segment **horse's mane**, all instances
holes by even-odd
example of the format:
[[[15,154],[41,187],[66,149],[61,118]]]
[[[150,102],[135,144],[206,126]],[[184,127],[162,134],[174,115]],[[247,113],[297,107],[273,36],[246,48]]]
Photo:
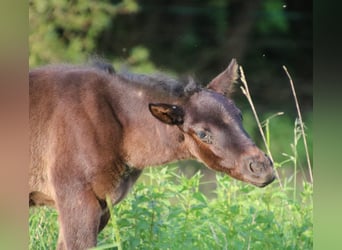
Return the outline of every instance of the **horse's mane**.
[[[155,91],[164,94],[175,97],[186,97],[191,95],[199,90],[199,87],[194,80],[194,79],[189,77],[187,80],[181,79],[177,80],[163,74],[159,73],[151,75],[139,74],[132,73],[125,71],[117,73],[112,65],[102,59],[97,58],[94,60],[92,60],[90,66],[97,69],[105,72],[111,75],[116,75],[122,78],[131,83],[142,87],[151,88]]]
[[[199,90],[199,88],[195,82],[191,77],[187,80],[177,80],[168,76],[159,73],[154,75],[134,74],[125,72],[118,74],[123,78],[135,84],[145,86],[143,87],[151,88],[155,91],[159,92],[175,97],[186,97],[191,95],[195,92]]]

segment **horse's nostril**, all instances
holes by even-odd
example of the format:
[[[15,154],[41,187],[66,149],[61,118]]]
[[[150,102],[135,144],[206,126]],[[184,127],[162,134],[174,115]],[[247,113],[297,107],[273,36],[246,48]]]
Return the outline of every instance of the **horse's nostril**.
[[[250,161],[249,166],[250,171],[254,173],[253,164],[253,162],[251,162]]]
[[[250,162],[249,164],[249,168],[251,172],[257,174],[263,171],[264,167],[264,164],[260,162],[252,161],[254,162]]]

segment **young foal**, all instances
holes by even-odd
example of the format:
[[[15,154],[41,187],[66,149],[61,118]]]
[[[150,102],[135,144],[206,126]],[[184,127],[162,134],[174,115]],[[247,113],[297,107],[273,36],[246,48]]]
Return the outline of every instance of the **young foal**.
[[[60,227],[58,249],[85,249],[95,246],[98,234],[108,222],[109,214],[105,200],[108,195],[114,205],[122,200],[146,166],[154,166],[181,159],[196,159],[206,164],[209,168],[224,172],[237,179],[262,187],[272,182],[275,177],[271,161],[251,140],[242,127],[241,114],[229,96],[232,84],[238,77],[238,67],[234,58],[227,69],[211,81],[206,88],[201,88],[191,81],[185,84],[163,77],[118,74],[108,65],[98,65],[94,67],[80,67],[63,65],[42,67],[29,72],[30,91],[30,148],[31,158],[29,174],[29,184],[30,188],[29,205],[54,205],[58,210]]]

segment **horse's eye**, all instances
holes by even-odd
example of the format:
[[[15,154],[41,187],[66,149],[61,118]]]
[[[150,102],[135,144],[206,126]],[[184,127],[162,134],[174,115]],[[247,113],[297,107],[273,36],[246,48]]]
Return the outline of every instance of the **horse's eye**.
[[[207,135],[208,134],[204,131],[199,131],[197,134],[200,139],[204,139]]]
[[[212,143],[212,137],[210,133],[206,131],[201,130],[201,131],[196,132],[197,136],[204,142],[210,144]]]

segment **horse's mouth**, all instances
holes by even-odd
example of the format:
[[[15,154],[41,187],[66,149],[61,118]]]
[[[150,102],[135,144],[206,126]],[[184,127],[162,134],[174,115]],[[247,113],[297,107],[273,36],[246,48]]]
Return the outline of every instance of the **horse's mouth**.
[[[274,176],[265,182],[260,183],[256,182],[250,181],[250,183],[260,188],[262,188],[272,183],[276,178],[276,176]]]

